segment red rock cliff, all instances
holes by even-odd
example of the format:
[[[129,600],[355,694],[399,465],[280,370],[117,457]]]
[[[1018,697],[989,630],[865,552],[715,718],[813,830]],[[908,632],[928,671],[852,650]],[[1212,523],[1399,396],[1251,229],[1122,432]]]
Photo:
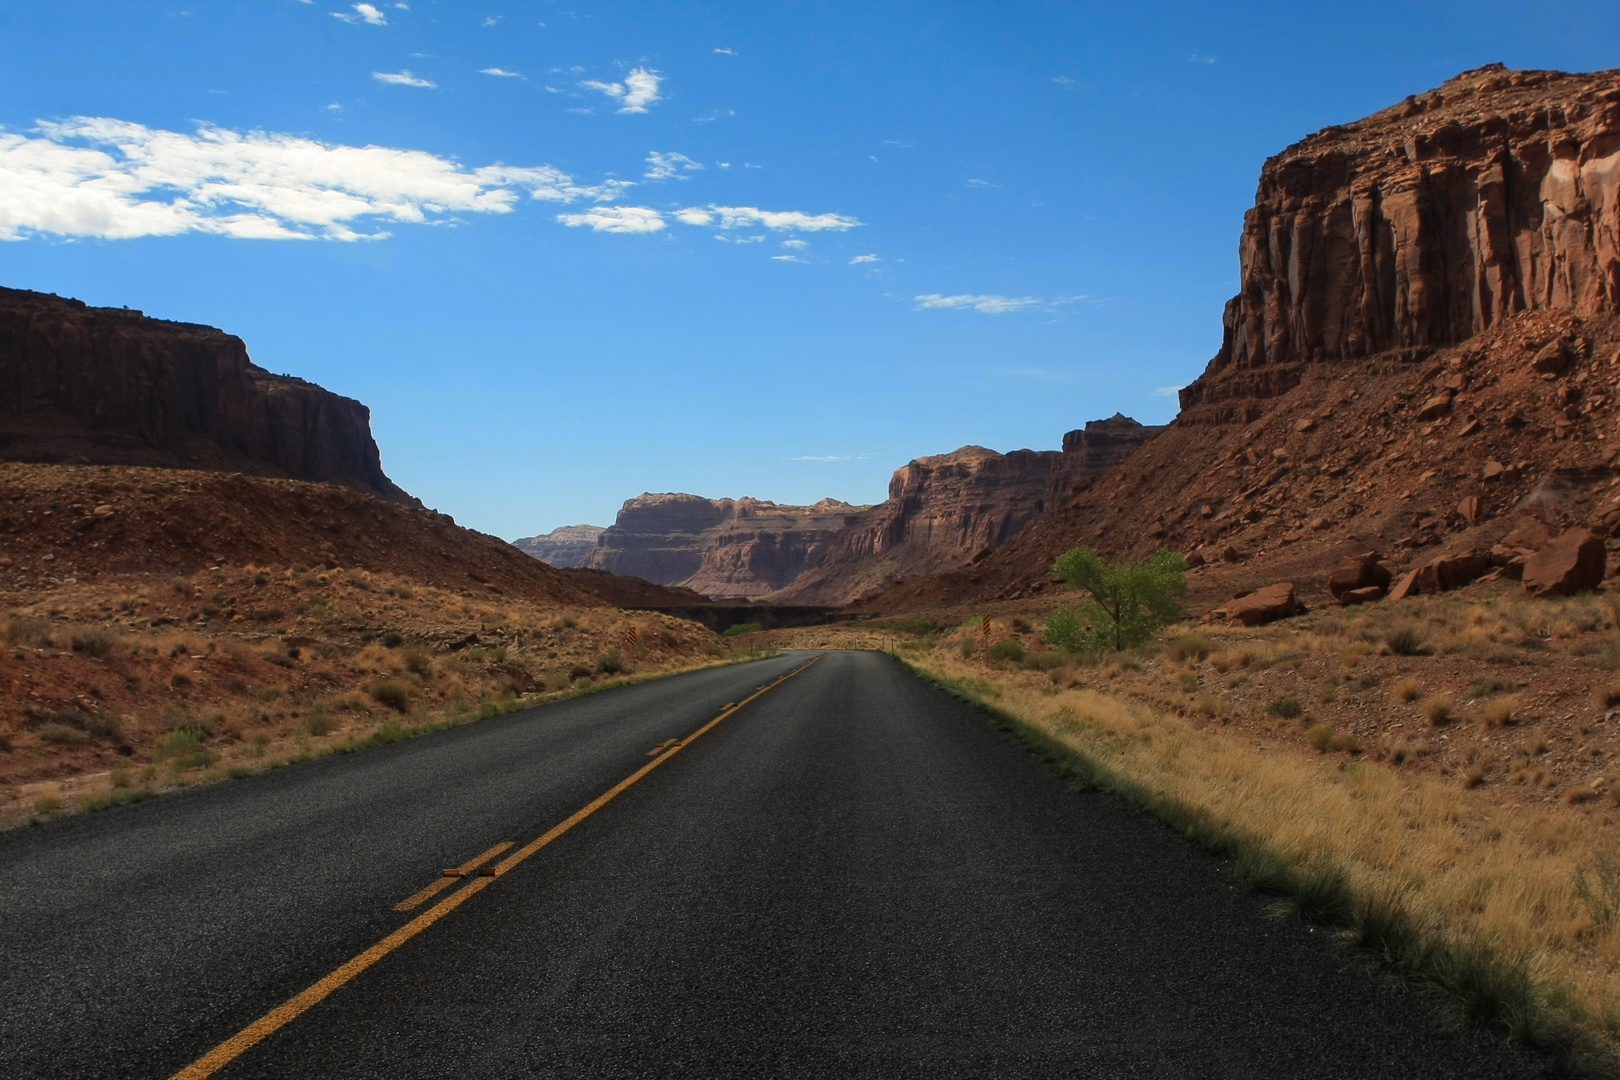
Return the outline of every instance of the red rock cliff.
[[[0,289],[0,457],[17,461],[184,466],[344,484],[403,502],[410,498],[384,475],[365,406],[297,378],[273,375],[251,363],[242,340],[212,327],[146,318],[139,312],[88,307],[80,301],[20,290]]]
[[[1180,393],[1186,421],[1255,419],[1258,402],[1298,384],[1303,363],[1361,358],[1394,350],[1430,350],[1473,338],[1519,312],[1565,308],[1584,315],[1613,313],[1620,296],[1620,70],[1581,75],[1510,70],[1494,65],[1458,75],[1438,88],[1351,124],[1325,128],[1265,162],[1254,207],[1247,213],[1240,243],[1241,289],[1225,308],[1223,343],[1203,376]]]

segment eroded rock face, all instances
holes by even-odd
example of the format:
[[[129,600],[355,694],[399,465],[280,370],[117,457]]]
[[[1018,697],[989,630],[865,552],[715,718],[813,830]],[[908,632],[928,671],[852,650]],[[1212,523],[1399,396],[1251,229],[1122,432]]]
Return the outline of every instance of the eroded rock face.
[[[1160,430],[1118,414],[1064,435],[1062,451],[1018,450],[1003,454],[978,446],[965,446],[949,454],[918,458],[897,470],[891,479],[888,500],[855,516],[836,538],[824,560],[772,599],[777,602],[804,604],[845,604],[899,580],[964,567],[995,550],[1040,516],[1063,505]]]
[[[594,568],[639,577],[661,584],[684,587],[707,596],[752,598],[782,588],[823,558],[849,519],[867,508],[827,498],[811,506],[789,506],[751,498],[710,500],[693,494],[646,494],[625,502],[614,524],[599,536],[587,564]]]
[[[585,524],[560,527],[546,534],[514,540],[513,545],[539,560],[559,569],[584,567],[588,565],[595,550],[598,538],[605,531],[604,527]]]
[[[402,502],[410,498],[383,473],[366,406],[298,378],[273,375],[251,363],[242,340],[212,327],[146,318],[139,311],[88,307],[79,301],[20,290],[0,289],[0,457],[16,461],[175,466],[245,472],[258,475],[341,483]]]
[[[1588,316],[1614,312],[1620,304],[1620,71],[1575,74],[1508,70],[1495,64],[1459,75],[1438,88],[1350,124],[1323,129],[1266,162],[1254,207],[1247,213],[1240,245],[1241,289],[1225,310],[1223,345],[1203,376],[1181,392],[1182,409],[1232,400],[1233,407],[1200,412],[1202,420],[1254,419],[1229,415],[1237,400],[1272,397],[1299,383],[1301,364],[1447,346],[1478,336],[1518,312],[1560,308]],[[1568,342],[1550,342],[1533,359],[1538,370],[1562,371],[1574,361]],[[1438,415],[1448,406],[1438,398],[1425,405]]]

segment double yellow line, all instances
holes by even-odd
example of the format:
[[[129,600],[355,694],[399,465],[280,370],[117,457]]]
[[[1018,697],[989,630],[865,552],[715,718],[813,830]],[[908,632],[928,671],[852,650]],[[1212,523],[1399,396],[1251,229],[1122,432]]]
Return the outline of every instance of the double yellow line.
[[[329,996],[385,956],[400,947],[535,853],[569,831],[681,750],[734,713],[818,661],[818,657],[767,684],[722,712],[536,839],[498,862],[491,875],[472,878],[461,888],[278,1007],[264,1015],[173,1075],[170,1080],[203,1080]]]

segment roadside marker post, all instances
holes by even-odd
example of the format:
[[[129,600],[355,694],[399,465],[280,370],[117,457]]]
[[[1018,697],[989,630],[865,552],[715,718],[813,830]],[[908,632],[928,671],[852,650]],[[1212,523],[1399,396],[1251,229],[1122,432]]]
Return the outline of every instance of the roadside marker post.
[[[625,634],[625,638],[631,666],[634,667],[635,653],[639,637],[638,630],[634,625],[627,627]]]
[[[991,623],[989,616],[985,615],[982,620],[982,631],[983,641],[986,658],[988,661],[990,649]]]

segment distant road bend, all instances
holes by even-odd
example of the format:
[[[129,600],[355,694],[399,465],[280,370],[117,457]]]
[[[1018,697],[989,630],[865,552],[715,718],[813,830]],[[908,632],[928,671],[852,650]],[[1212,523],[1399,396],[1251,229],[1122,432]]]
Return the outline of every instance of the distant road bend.
[[[1227,868],[1104,794],[1076,794],[983,717],[876,653],[803,653],[664,679],[110,811],[0,835],[0,1077],[941,1077],[1512,1077],[1556,1075],[1554,1063],[1481,1032],[1453,1029],[1430,1002],[1397,991],[1304,924],[1262,918],[1260,902],[1231,885]]]

